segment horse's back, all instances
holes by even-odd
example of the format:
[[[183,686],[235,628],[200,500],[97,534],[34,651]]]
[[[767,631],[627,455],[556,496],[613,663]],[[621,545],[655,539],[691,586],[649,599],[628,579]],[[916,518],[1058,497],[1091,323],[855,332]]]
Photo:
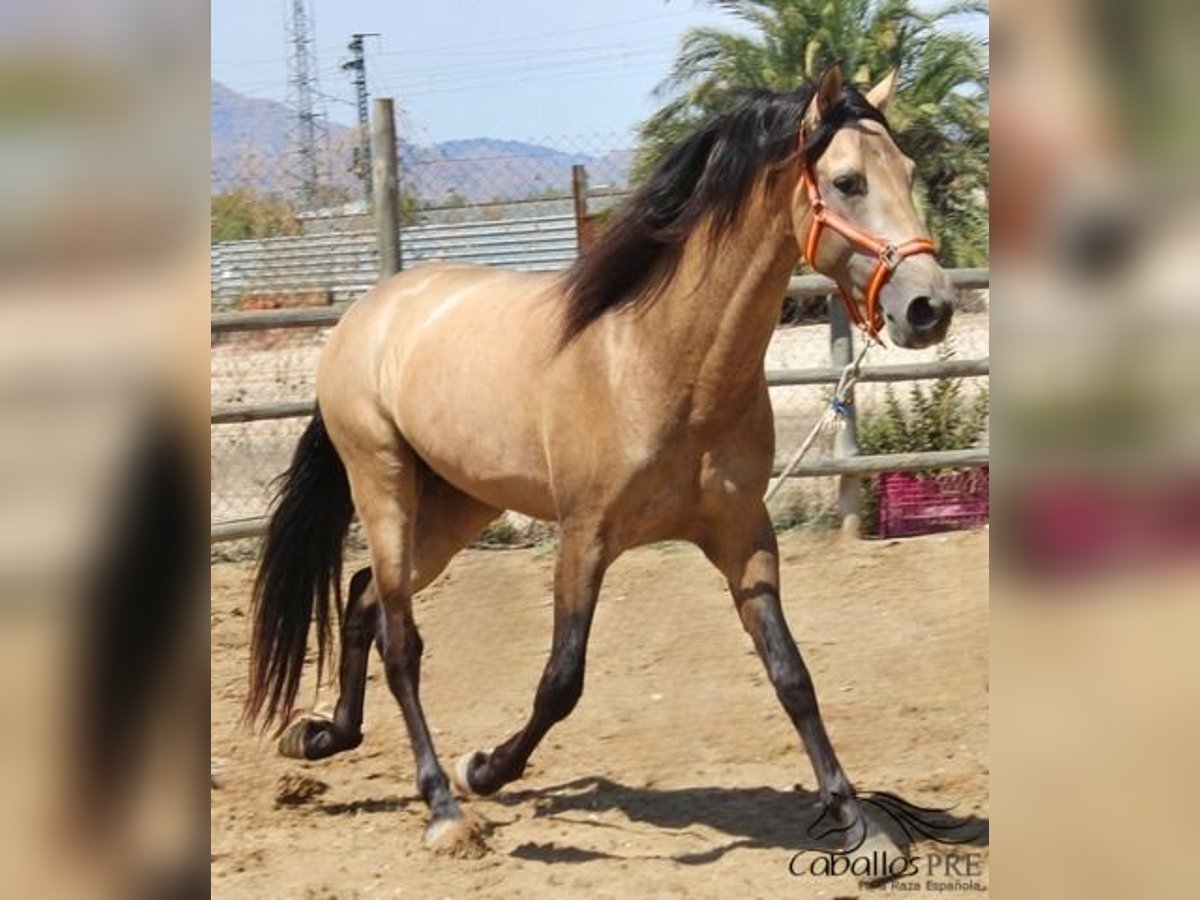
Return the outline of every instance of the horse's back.
[[[429,264],[408,270],[380,284],[354,305],[332,333],[318,371],[318,395],[324,414],[346,430],[395,429],[432,469],[456,487],[491,504],[546,517],[552,510],[539,413],[538,379],[552,359],[557,323],[553,276],[466,265]]]

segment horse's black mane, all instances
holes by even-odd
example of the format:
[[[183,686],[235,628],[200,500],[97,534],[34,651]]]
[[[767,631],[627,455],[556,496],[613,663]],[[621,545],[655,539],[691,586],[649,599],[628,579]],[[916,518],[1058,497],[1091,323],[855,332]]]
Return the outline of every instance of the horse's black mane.
[[[651,176],[622,207],[594,246],[588,249],[566,273],[562,339],[565,345],[608,310],[616,310],[653,298],[676,271],[686,239],[702,221],[708,220],[711,238],[716,239],[734,223],[749,198],[752,185],[766,167],[782,161],[797,150],[799,123],[816,90],[812,84],[787,93],[755,92],[744,95],[731,110],[713,118],[673,148]],[[884,116],[847,82],[839,102],[828,111],[803,148],[807,159],[814,162],[825,150],[836,131],[849,121],[869,118],[888,126]]]

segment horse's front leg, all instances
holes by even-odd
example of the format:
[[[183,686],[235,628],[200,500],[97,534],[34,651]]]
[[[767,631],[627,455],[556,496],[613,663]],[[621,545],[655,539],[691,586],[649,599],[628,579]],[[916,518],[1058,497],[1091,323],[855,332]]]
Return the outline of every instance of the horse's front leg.
[[[815,836],[827,832],[843,836],[843,846],[868,854],[872,851],[888,852],[893,860],[901,854],[892,842],[864,814],[853,786],[839,762],[819,712],[813,681],[789,628],[780,603],[778,550],[775,533],[764,504],[757,503],[742,512],[728,509],[720,525],[702,543],[702,548],[727,579],[742,625],[751,638],[780,701],[799,734],[818,781],[820,797],[826,807],[822,825],[817,826]]]
[[[461,792],[482,795],[491,794],[507,783],[520,777],[532,752],[554,724],[567,717],[576,705],[583,691],[587,642],[605,567],[611,562],[595,527],[564,523],[561,530],[555,574],[554,625],[551,651],[538,686],[531,715],[525,726],[490,752],[479,751],[463,756],[454,768],[452,779]]]

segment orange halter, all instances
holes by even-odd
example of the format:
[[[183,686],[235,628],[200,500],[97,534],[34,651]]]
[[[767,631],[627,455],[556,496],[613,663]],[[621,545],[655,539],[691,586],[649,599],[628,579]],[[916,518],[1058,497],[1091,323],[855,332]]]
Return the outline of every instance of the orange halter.
[[[865,231],[827,207],[822,197],[810,167],[805,165],[802,175],[812,216],[804,244],[804,258],[815,271],[815,256],[823,230],[827,227],[840,234],[856,247],[866,251],[878,259],[865,294],[865,317],[851,297],[839,288],[849,316],[874,341],[881,343],[879,333],[885,323],[878,305],[878,297],[881,289],[901,262],[908,257],[923,254],[936,255],[934,244],[927,238],[915,238],[898,245]]]

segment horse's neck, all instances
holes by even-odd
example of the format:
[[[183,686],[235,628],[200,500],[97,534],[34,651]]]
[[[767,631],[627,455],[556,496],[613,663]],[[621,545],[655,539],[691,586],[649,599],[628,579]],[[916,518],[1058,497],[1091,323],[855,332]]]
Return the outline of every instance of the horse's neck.
[[[799,254],[796,242],[780,213],[773,213],[761,203],[753,203],[729,231],[710,244],[702,229],[690,238],[678,270],[660,298],[647,309],[644,323],[657,370],[669,376],[674,384],[691,388],[691,418],[707,422],[743,411],[762,385],[764,357],[779,317],[783,296]]]

